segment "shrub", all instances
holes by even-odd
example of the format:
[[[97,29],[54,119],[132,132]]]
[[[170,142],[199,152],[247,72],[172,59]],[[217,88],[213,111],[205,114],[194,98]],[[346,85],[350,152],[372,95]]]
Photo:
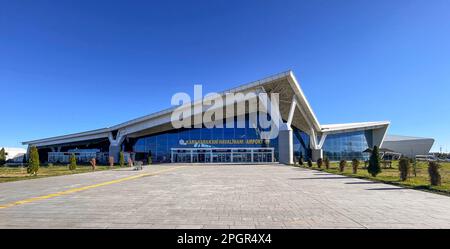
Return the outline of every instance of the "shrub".
[[[377,146],[374,146],[369,160],[369,164],[367,169],[369,174],[370,174],[374,177],[375,177],[380,173],[381,173],[380,161],[379,150]]]
[[[353,159],[352,162],[352,166],[353,174],[357,174],[357,171],[360,163],[358,159]]]
[[[91,160],[89,161],[91,165],[93,171],[97,170],[96,169],[96,158],[91,158]]]
[[[344,172],[345,168],[347,163],[346,160],[340,160],[339,165],[339,172],[342,172],[340,173]]]
[[[304,160],[302,154],[299,158],[299,165],[303,166],[304,164]]]
[[[417,160],[415,159],[413,159],[412,166],[413,173],[414,177],[417,177]]]
[[[77,166],[77,163],[76,158],[74,153],[72,153],[70,157],[69,171],[70,170],[76,170]]]
[[[404,157],[399,160],[398,166],[400,178],[401,181],[406,181],[408,178],[410,174],[410,168],[411,170],[410,161],[408,158]]]
[[[319,158],[316,163],[317,163],[317,167],[320,168],[321,168],[321,167],[323,163],[323,159],[321,158]]]
[[[120,151],[119,156],[119,163],[120,167],[124,167],[125,164],[124,155],[123,151]]]
[[[330,165],[330,161],[327,156],[326,158],[325,156],[324,162],[325,168],[328,169],[329,169]]]
[[[29,163],[28,161],[27,173],[29,173],[31,175],[37,175],[37,173],[39,169],[40,166],[38,149],[34,146],[32,146],[30,150]]]
[[[430,161],[428,164],[428,171],[430,179],[430,184],[433,186],[437,186],[441,185],[441,176],[439,171],[440,165],[436,162]]]
[[[312,167],[313,165],[312,160],[310,159],[308,159],[307,163],[308,167]]]
[[[109,156],[108,158],[109,166],[112,167],[114,166],[114,157],[113,156]]]
[[[148,157],[148,165],[152,164],[152,157],[150,154]]]
[[[4,148],[0,149],[0,166],[3,166],[5,164],[6,160],[6,153]]]

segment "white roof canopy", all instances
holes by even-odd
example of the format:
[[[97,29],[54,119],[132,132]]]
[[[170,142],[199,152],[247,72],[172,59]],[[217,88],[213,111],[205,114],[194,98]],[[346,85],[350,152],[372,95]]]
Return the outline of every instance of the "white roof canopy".
[[[296,127],[308,133],[318,134],[317,135],[365,129],[371,129],[383,127],[387,128],[390,122],[377,122],[357,123],[326,125],[320,125],[312,109],[292,71],[287,71],[224,91],[218,94],[223,95],[228,93],[247,92],[262,90],[270,95],[270,93],[279,93],[280,105],[280,113],[283,120],[288,120],[292,102],[295,99],[298,108],[295,109],[291,124]],[[111,137],[111,132],[117,131],[119,136],[129,136],[134,137],[170,129],[170,117],[172,112],[176,107],[172,107],[161,111],[106,128],[78,133],[42,139],[23,142],[23,144],[42,146],[47,146],[94,139]],[[201,100],[189,104],[196,105],[202,103]]]

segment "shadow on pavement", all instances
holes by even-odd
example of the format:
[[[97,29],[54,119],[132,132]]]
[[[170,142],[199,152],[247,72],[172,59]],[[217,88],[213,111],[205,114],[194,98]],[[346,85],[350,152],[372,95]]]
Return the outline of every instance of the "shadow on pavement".
[[[323,180],[332,179],[342,179],[351,178],[353,177],[337,176],[333,176],[331,177],[318,177],[302,178],[288,178],[291,180],[315,180],[319,179],[320,180],[325,179]]]
[[[403,190],[403,188],[394,187],[390,188],[392,187],[388,187],[384,188],[379,188],[365,189],[368,190],[381,190],[379,191],[388,190]]]
[[[346,182],[348,183],[344,183],[347,184],[381,184],[378,182]]]

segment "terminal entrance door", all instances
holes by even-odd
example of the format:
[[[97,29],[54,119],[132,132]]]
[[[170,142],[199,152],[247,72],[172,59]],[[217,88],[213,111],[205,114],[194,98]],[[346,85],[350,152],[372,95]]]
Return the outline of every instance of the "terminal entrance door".
[[[191,155],[190,151],[183,150],[179,150],[175,153],[172,152],[171,158],[172,162],[185,163],[190,163],[191,161]]]
[[[195,163],[206,163],[210,162],[211,154],[209,151],[203,150],[193,150],[192,153],[192,162]]]
[[[184,149],[178,148],[171,148],[171,162],[178,163],[253,163],[257,163],[274,162],[274,148],[188,148]]]

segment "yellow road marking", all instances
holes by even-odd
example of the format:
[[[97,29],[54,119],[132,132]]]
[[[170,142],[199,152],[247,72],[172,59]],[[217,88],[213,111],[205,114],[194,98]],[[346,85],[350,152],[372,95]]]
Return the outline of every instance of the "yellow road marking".
[[[51,198],[74,193],[103,186],[109,185],[126,181],[136,179],[142,177],[155,175],[166,172],[185,167],[187,166],[179,166],[154,172],[150,173],[146,173],[140,174],[118,179],[87,186],[76,188],[71,189],[46,195],[35,197],[25,199],[6,204],[0,205],[0,209],[2,209],[37,201]]]

